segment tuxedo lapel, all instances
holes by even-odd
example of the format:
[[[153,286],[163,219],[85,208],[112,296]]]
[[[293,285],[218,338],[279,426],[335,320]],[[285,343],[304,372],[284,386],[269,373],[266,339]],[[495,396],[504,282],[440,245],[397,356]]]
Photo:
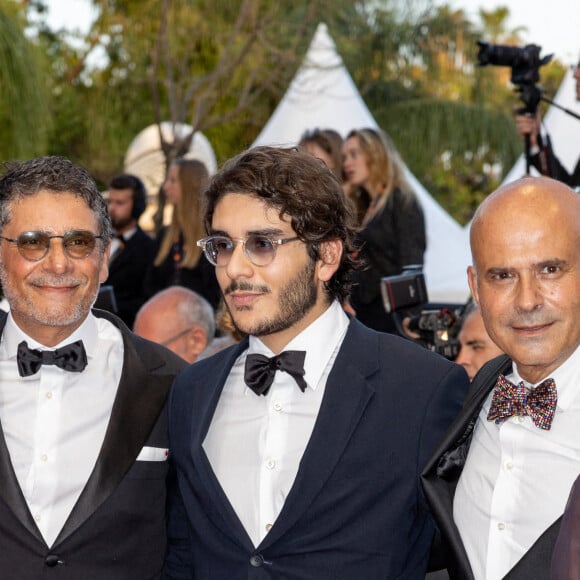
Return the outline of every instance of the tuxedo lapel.
[[[156,422],[163,408],[174,375],[154,372],[163,368],[165,361],[145,342],[130,334],[128,330],[119,320],[99,311],[94,311],[95,315],[106,318],[120,328],[123,336],[124,348],[123,370],[104,440],[93,471],[75,506],[56,540],[55,545],[63,541],[88,519],[91,515],[111,494],[134,463]],[[139,352],[135,346],[139,340]]]
[[[272,529],[265,538],[260,547],[265,547],[274,543],[281,537],[302,517],[333,471],[358,424],[365,409],[374,394],[374,390],[368,385],[367,378],[379,369],[378,350],[378,343],[376,335],[363,328],[361,324],[352,320],[329,377],[321,406],[312,435],[301,460],[297,475],[283,508]]]
[[[479,372],[474,381],[461,413],[450,427],[430,458],[422,474],[424,491],[445,542],[447,550],[453,555],[447,559],[451,578],[474,579],[466,552],[453,518],[453,501],[457,482],[461,474],[469,449],[473,433],[481,408],[495,384],[498,375],[507,371],[511,366],[511,360],[504,355],[488,363]]]
[[[215,366],[207,365],[206,376],[200,375],[199,380],[202,383],[206,382],[213,387],[209,390],[210,398],[197,403],[196,414],[200,420],[192,422],[191,445],[194,467],[198,473],[196,481],[200,482],[200,492],[206,499],[205,503],[208,509],[212,511],[214,525],[219,527],[226,536],[235,539],[246,551],[252,551],[254,547],[252,542],[220,484],[212,468],[209,460],[203,448],[203,443],[208,431],[227,378],[235,361],[248,347],[247,337],[234,347],[217,370]]]
[[[0,429],[0,497],[13,512],[28,531],[40,541],[44,543],[44,540],[31,514],[16,477],[9,453],[6,443],[3,431]],[[0,312],[0,336],[2,335],[7,317],[6,312]]]

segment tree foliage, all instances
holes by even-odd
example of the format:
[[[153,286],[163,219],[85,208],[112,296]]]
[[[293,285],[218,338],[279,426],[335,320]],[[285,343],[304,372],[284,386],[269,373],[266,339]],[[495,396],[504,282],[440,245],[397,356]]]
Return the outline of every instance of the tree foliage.
[[[17,32],[9,50],[12,69],[1,67],[0,72],[39,71],[38,65],[18,63],[16,52],[36,63],[40,52],[47,55],[49,75],[19,75],[37,89],[19,90],[20,120],[12,119],[14,130],[2,133],[0,156],[9,157],[24,144],[31,145],[30,128],[37,132],[34,152],[63,153],[86,165],[102,183],[122,169],[124,153],[134,136],[148,125],[165,121],[188,124],[208,136],[220,161],[248,146],[263,127],[301,62],[318,21],[325,21],[352,76],[379,125],[390,134],[412,171],[449,212],[464,224],[479,201],[496,186],[503,172],[510,168],[521,148],[513,121],[513,109],[521,104],[509,83],[509,67],[477,67],[477,39],[519,45],[519,29],[507,30],[508,8],[480,11],[480,22],[470,21],[462,11],[444,5],[435,7],[427,0],[300,0],[290,3],[259,0],[92,0],[97,16],[87,34],[50,30],[43,18],[47,0],[28,1],[0,0],[0,9],[7,3],[14,9],[0,26]],[[542,68],[542,82],[548,95],[554,93],[565,70],[557,62]],[[190,134],[179,140],[161,138],[168,161],[188,149]],[[3,81],[0,85],[0,104],[12,97],[12,105],[1,105],[0,116],[13,117],[14,97],[6,96]],[[23,34],[25,14],[33,25],[29,42]],[[29,114],[45,109],[50,125]]]

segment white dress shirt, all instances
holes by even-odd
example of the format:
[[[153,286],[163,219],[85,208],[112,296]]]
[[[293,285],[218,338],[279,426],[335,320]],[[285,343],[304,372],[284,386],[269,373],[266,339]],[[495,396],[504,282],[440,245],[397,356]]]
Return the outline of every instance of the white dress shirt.
[[[465,546],[476,580],[497,580],[504,577],[548,527],[562,515],[572,484],[580,471],[580,347],[567,361],[550,375],[555,380],[558,396],[557,406],[551,429],[547,431],[537,428],[529,417],[513,417],[499,425],[487,420],[493,392],[489,395],[479,415],[465,467],[459,480],[454,500],[454,518]],[[522,381],[514,364],[514,372],[506,378],[516,384]]]
[[[111,323],[90,314],[80,327],[62,343],[50,348],[42,345],[24,334],[17,326],[9,313],[0,343],[0,422],[17,479],[32,515],[48,546],[52,545],[73,508],[92,471],[102,444],[122,371],[123,359],[123,343],[120,331]],[[88,363],[84,371],[80,373],[65,371],[53,365],[42,365],[39,372],[29,377],[20,377],[17,369],[16,356],[18,344],[25,339],[30,349],[53,350],[80,339],[84,342]]]
[[[116,236],[111,239],[110,245],[109,262],[119,253],[119,251],[123,249],[121,246],[121,240]],[[122,234],[124,239],[125,243],[137,232],[137,226],[132,229],[127,231]]]
[[[270,357],[274,355],[258,338],[250,337],[249,349],[236,360],[225,384],[203,446],[216,476],[254,545],[258,546],[271,528],[282,509],[296,477],[300,462],[313,430],[325,390],[328,377],[348,326],[348,318],[338,303],[334,302],[322,315],[288,344],[284,350],[306,350],[304,377],[308,386],[303,394],[293,377],[285,372],[276,372],[274,382],[266,396],[258,396],[244,383],[244,370],[247,354],[258,353]]]

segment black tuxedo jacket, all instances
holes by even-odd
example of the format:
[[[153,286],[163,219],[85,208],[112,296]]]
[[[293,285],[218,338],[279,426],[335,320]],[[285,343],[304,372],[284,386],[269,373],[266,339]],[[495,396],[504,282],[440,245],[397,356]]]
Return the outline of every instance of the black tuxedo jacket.
[[[91,476],[53,546],[47,546],[34,521],[15,476],[3,433],[0,430],[0,577],[13,580],[140,580],[161,578],[166,542],[166,492],[167,462],[135,461],[143,446],[168,448],[166,400],[173,377],[186,364],[166,349],[142,339],[131,333],[119,319],[108,313],[95,310],[93,314],[107,319],[117,326],[123,335],[124,349],[123,371],[103,444]],[[4,327],[6,316],[4,312],[0,317],[0,333]]]
[[[312,580],[407,580],[424,579],[434,526],[420,487],[420,472],[428,457],[461,406],[469,384],[463,369],[430,351],[395,336],[378,333],[352,320],[328,379],[325,393],[310,441],[302,457],[295,482],[275,523],[261,544],[255,548],[217,480],[202,446],[224,385],[234,361],[248,347],[247,341],[188,367],[175,381],[170,404],[170,440],[178,474],[178,490],[171,495],[166,579],[227,580],[289,579]]]
[[[474,578],[462,540],[453,519],[453,502],[456,486],[466,460],[473,433],[480,411],[490,392],[494,387],[499,374],[510,374],[512,365],[511,361],[507,356],[503,355],[485,364],[475,378],[461,413],[455,420],[429,460],[422,475],[424,491],[430,505],[441,535],[441,543],[434,547],[433,559],[440,566],[447,566],[451,580],[473,580]],[[560,523],[560,519],[545,531],[525,555],[506,576],[505,580],[549,580],[550,558]]]
[[[125,244],[123,248],[114,253],[109,263],[109,274],[105,284],[113,286],[117,307],[117,314],[129,328],[132,328],[136,314],[147,298],[144,286],[144,282],[147,271],[154,258],[155,246],[155,241],[138,227],[136,232]]]

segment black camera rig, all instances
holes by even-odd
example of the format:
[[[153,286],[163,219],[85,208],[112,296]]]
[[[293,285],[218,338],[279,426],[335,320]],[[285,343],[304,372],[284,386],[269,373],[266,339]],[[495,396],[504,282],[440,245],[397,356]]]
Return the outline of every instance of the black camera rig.
[[[511,81],[516,87],[524,106],[517,111],[521,114],[528,114],[535,117],[539,102],[544,101],[556,107],[577,119],[580,119],[579,115],[543,96],[543,89],[537,84],[540,79],[539,68],[551,62],[552,54],[540,58],[541,46],[531,44],[521,47],[494,45],[480,41],[476,41],[479,46],[478,59],[478,65],[483,66],[490,65],[511,67]],[[530,136],[526,134],[525,143],[526,175],[530,173],[531,162],[530,157]]]
[[[381,278],[381,288],[385,310],[391,315],[398,333],[402,337],[410,339],[450,360],[454,360],[458,355],[460,346],[457,337],[460,327],[465,304],[435,303],[429,303],[424,277],[420,266],[409,266],[404,269],[403,274]],[[405,330],[403,321],[406,317],[407,321]]]

